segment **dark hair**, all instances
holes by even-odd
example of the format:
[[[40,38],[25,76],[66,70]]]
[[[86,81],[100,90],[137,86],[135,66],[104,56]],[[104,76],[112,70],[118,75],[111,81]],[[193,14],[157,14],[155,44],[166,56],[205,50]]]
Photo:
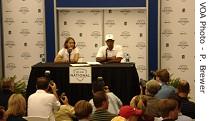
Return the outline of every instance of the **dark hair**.
[[[93,81],[92,84],[92,89],[93,93],[94,93],[98,91],[103,91],[104,89],[105,83],[102,77],[98,77],[97,80]]]
[[[161,82],[169,82],[170,76],[169,71],[168,73],[167,69],[159,69],[161,70],[157,70],[156,73],[156,77],[159,77]]]
[[[82,119],[88,117],[89,117],[89,116],[92,112],[92,108],[93,110],[92,106],[88,101],[84,100],[80,100],[75,104],[74,108],[75,112],[75,116],[76,115],[78,119]]]
[[[159,106],[161,114],[161,115],[163,118],[169,116],[169,112],[174,110],[174,108],[175,110],[178,105],[178,102],[176,100],[172,99],[161,99],[159,102]]]
[[[96,91],[98,92],[94,93],[93,101],[96,108],[97,108],[101,107],[104,101],[108,101],[108,98],[105,92],[103,91]]]
[[[36,85],[38,90],[39,89],[43,89],[44,90],[48,88],[49,84],[49,80],[45,77],[38,77],[37,80]]]
[[[179,80],[178,88],[177,86],[178,92],[183,92],[188,94],[190,91],[190,87],[189,83],[185,80],[181,80],[180,82]]]
[[[75,47],[75,41],[73,37],[70,37],[66,38],[66,39],[64,43],[64,48],[67,49],[68,49],[68,45],[67,45],[70,40],[73,40],[74,41],[74,45],[73,50]]]

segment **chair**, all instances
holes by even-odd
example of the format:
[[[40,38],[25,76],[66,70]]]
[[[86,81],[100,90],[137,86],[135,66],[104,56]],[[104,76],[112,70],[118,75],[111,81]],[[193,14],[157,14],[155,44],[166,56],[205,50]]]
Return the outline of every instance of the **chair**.
[[[50,117],[46,117],[34,116],[30,116],[26,117],[22,117],[28,121],[50,121],[49,118]]]

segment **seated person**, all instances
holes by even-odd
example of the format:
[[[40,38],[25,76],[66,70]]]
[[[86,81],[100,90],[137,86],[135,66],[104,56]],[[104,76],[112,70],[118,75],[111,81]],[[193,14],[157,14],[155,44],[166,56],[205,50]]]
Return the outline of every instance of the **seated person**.
[[[65,40],[64,44],[64,48],[61,49],[56,56],[54,60],[55,63],[64,63],[69,62],[69,53],[70,55],[70,63],[77,63],[79,59],[79,49],[75,46],[75,42],[74,38],[70,37],[69,37]]]
[[[92,106],[88,101],[84,100],[79,100],[75,105],[75,114],[79,121],[89,121],[90,120],[90,116],[92,112]]]
[[[123,53],[122,48],[120,45],[114,45],[114,41],[113,36],[112,34],[108,34],[105,36],[105,40],[107,45],[105,46],[100,47],[96,56],[96,61],[99,62],[107,62],[116,63],[120,63],[123,57]]]

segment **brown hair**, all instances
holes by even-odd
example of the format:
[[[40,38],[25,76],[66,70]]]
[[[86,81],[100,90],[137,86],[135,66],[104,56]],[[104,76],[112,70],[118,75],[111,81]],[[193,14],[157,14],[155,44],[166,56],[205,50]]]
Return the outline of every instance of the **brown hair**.
[[[156,77],[159,77],[161,82],[168,82],[170,78],[170,75],[168,71],[166,70],[168,69],[159,69],[161,70],[157,70],[156,73]]]
[[[70,37],[66,38],[66,39],[64,43],[64,48],[67,49],[68,49],[68,45],[67,45],[70,40],[73,40],[74,41],[74,45],[73,50],[75,47],[75,41],[73,37]]]
[[[9,99],[8,104],[8,108],[6,112],[7,117],[8,116],[12,115],[17,116],[21,116],[25,115],[26,111],[26,101],[24,97],[20,94],[12,94]]]
[[[178,92],[188,93],[187,94],[190,92],[190,87],[189,83],[185,80],[180,80],[177,88],[178,90]]]
[[[169,116],[169,112],[175,110],[176,108],[177,106],[178,108],[178,102],[176,100],[172,99],[161,99],[159,102],[159,106],[161,114],[161,115],[163,118]]]
[[[92,112],[93,109],[92,106],[88,101],[84,100],[81,100],[77,102],[74,107],[75,112],[75,116],[76,115],[78,119],[82,119],[88,117],[89,117]]]
[[[108,98],[105,92],[103,91],[96,91],[98,92],[94,93],[93,101],[96,108],[97,108],[101,107],[104,101],[108,101]]]

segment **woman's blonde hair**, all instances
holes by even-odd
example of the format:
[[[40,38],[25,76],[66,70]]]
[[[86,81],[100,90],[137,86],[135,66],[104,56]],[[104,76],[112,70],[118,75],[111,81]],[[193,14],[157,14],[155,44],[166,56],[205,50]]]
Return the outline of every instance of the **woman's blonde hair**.
[[[24,97],[20,94],[12,94],[9,99],[8,104],[8,108],[6,112],[7,117],[8,116],[12,115],[17,116],[24,116],[26,112],[26,101]]]

